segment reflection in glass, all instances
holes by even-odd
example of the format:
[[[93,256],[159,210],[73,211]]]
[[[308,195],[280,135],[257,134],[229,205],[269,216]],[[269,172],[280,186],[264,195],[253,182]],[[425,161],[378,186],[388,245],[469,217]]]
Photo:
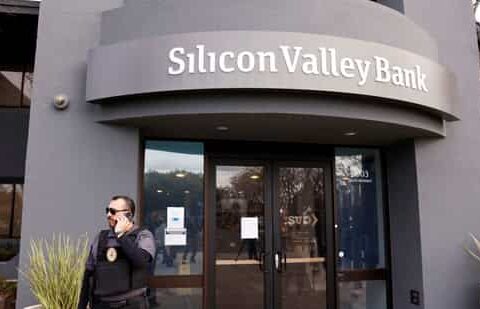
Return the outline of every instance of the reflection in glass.
[[[352,149],[345,148],[336,150],[336,187],[338,234],[339,243],[338,248],[337,270],[348,278],[348,274],[355,274],[364,281],[338,281],[338,292],[340,304],[340,309],[382,309],[387,307],[385,280],[368,281],[368,272],[361,270],[385,269],[385,263],[382,182],[380,159],[378,150],[370,149]]]
[[[158,289],[152,289],[152,295],[150,298],[150,309],[202,309],[202,288],[160,288]]]
[[[21,188],[21,185],[4,184],[0,184],[0,277],[10,279],[16,279],[18,276],[17,270],[18,266],[18,257],[20,241],[19,238],[14,237],[19,237],[20,233],[17,235],[13,233],[17,228],[17,224],[20,225],[19,221],[21,220],[21,208],[18,214],[19,220],[15,220],[15,217],[12,226],[12,216],[18,216],[16,214],[12,214],[15,190],[14,189],[16,186],[16,196],[21,198],[22,192],[19,188]]]
[[[281,252],[284,258],[285,267],[280,276],[282,292],[281,298],[282,308],[300,308],[307,309],[311,308],[326,309],[326,233],[324,185],[324,170],[320,168],[279,168],[279,207],[281,222]]]
[[[30,106],[31,102],[31,98],[33,89],[33,79],[34,75],[33,72],[25,72],[23,79],[23,97],[22,106]]]
[[[353,282],[339,282],[338,288],[339,302],[339,309],[383,309],[387,308],[387,301],[385,281],[355,281]]]
[[[10,236],[10,225],[12,213],[13,191],[13,185],[7,184],[0,184],[0,236],[6,237]]]
[[[337,220],[339,225],[337,231],[339,237],[338,268],[342,270],[355,269],[373,269],[385,267],[384,235],[383,220],[383,202],[380,160],[378,151],[371,149],[336,149],[336,180]]]
[[[264,286],[263,272],[259,262],[264,252],[264,208],[265,204],[264,197],[264,167],[224,166],[217,166],[216,173],[216,226],[215,230],[216,242],[215,280],[216,284],[216,309],[246,309],[263,308]],[[248,238],[242,239],[242,218],[258,218],[253,220],[258,230],[257,238]]]
[[[33,87],[33,72],[2,71],[0,72],[0,106],[7,107],[13,107],[30,106],[31,98]]]
[[[18,279],[18,271],[20,244],[20,239],[16,238],[0,238],[0,277],[7,279]]]
[[[4,71],[0,71],[0,106],[15,107],[19,107],[21,100],[22,79],[23,73],[21,72]]]
[[[15,198],[14,205],[15,203],[14,210],[13,227],[12,231],[13,233],[12,237],[19,238],[21,233],[21,222],[22,218],[23,200],[23,185],[21,185],[17,184],[16,186],[15,184]]]
[[[144,225],[153,232],[157,243],[157,255],[155,259],[154,275],[158,276],[167,275],[194,275],[203,273],[203,143],[147,141],[145,153],[144,188]],[[186,244],[170,245],[165,244],[165,233],[172,229],[167,224],[167,211],[168,207],[184,207],[184,227],[186,231]]]

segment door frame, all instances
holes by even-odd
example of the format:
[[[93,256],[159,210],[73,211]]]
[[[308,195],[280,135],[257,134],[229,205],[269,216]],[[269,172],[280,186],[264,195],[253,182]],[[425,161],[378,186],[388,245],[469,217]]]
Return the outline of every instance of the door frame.
[[[238,165],[243,166],[260,165],[265,167],[265,220],[269,216],[274,221],[273,212],[275,188],[273,181],[275,177],[275,170],[279,164],[289,163],[304,167],[313,166],[325,168],[325,197],[326,219],[327,255],[327,309],[337,309],[336,251],[335,226],[334,180],[333,173],[335,156],[333,147],[316,145],[245,142],[229,142],[215,142],[205,143],[205,230],[204,289],[203,308],[215,309],[216,296],[215,291],[215,233],[216,211],[216,165]],[[278,300],[274,300],[279,285],[274,283],[274,274],[265,277],[265,284],[264,303],[266,309],[278,308]],[[274,246],[273,235],[274,224],[265,224],[265,237],[271,237],[273,241],[266,241],[266,246]],[[265,260],[265,269],[273,269],[272,258]]]

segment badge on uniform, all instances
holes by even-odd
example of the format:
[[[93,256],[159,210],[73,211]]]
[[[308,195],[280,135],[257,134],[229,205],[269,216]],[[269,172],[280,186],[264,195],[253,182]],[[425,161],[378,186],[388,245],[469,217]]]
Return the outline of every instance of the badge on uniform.
[[[106,257],[109,262],[115,262],[117,258],[117,252],[115,248],[111,247],[110,249],[109,247],[106,253]]]

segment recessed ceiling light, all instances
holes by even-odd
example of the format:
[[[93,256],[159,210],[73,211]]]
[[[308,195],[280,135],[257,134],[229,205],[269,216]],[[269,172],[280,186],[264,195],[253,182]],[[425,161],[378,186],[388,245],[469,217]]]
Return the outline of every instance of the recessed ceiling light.
[[[224,125],[220,125],[216,127],[216,130],[219,131],[224,132],[229,131],[229,127]]]
[[[185,173],[179,172],[178,174],[177,172],[175,176],[179,178],[183,178],[187,175]]]
[[[157,189],[156,192],[159,193],[163,193],[163,190],[159,189]]]
[[[344,135],[347,136],[353,136],[357,135],[357,132],[352,131],[350,132],[345,132]]]
[[[250,179],[255,180],[259,179],[261,177],[258,175],[254,175],[256,174],[252,175],[251,174]]]

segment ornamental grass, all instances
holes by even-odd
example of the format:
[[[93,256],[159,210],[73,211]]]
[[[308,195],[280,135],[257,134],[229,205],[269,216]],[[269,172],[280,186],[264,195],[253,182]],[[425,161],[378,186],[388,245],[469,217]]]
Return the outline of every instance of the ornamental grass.
[[[85,265],[88,254],[88,241],[87,237],[82,237],[73,243],[68,236],[61,234],[57,236],[53,236],[50,242],[44,239],[36,240],[32,240],[30,243],[29,264],[27,270],[21,273],[26,277],[32,292],[44,309],[76,309],[78,305]]]
[[[467,247],[465,247],[465,250],[478,262],[480,262],[480,240],[479,240],[472,234],[470,234],[470,236],[475,246],[475,252]]]

